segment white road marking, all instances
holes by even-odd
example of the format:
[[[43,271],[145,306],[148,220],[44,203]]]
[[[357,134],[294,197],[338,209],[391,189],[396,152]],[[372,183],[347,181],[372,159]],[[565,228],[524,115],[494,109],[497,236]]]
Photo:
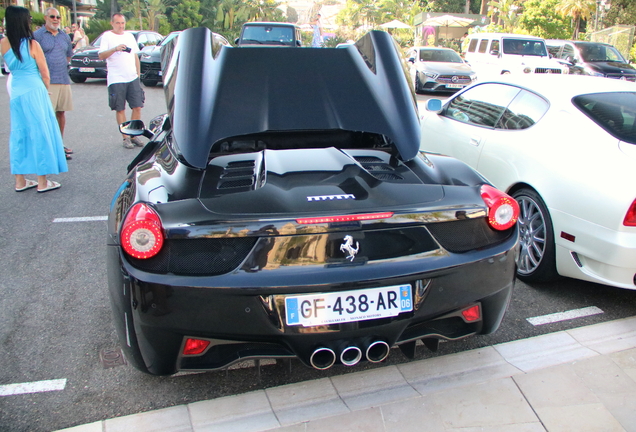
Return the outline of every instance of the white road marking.
[[[604,313],[601,309],[595,306],[589,307],[556,313],[536,317],[528,318],[526,320],[535,326],[578,318],[583,317]]]
[[[53,391],[63,390],[66,385],[66,379],[58,379],[56,380],[51,380],[21,383],[14,384],[0,385],[0,396],[6,396]]]
[[[108,218],[108,216],[95,216],[91,217],[82,217],[60,218],[56,218],[52,221],[55,223],[74,222],[81,222],[102,221],[106,221]]]

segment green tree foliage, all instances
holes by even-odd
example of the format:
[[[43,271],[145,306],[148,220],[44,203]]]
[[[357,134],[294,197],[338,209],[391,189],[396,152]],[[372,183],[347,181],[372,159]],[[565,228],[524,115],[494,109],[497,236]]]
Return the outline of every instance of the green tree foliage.
[[[556,7],[560,0],[527,0],[523,5],[523,12],[519,19],[517,28],[522,31],[529,34],[547,39],[568,39],[572,31],[569,19],[555,12]]]
[[[520,3],[516,0],[494,0],[489,2],[488,1],[489,11],[488,13],[494,23],[495,22],[503,27],[504,32],[512,32],[516,26],[520,16]]]
[[[101,34],[106,31],[113,29],[110,23],[110,19],[94,19],[94,18],[89,21],[88,25],[85,29],[85,32],[91,42]]]
[[[572,35],[573,40],[578,38],[580,23],[582,19],[587,21],[594,16],[596,5],[595,0],[561,0],[556,7],[555,11],[565,17],[570,17],[574,23],[574,29]]]
[[[287,7],[286,11],[287,21],[290,22],[294,23],[298,22],[299,18],[297,10],[292,7]]]
[[[612,0],[611,7],[604,16],[603,23],[604,26],[622,25],[636,25],[636,1],[632,0]]]
[[[172,9],[169,19],[173,30],[183,30],[189,28],[201,26],[203,19],[203,15],[199,13],[200,7],[200,2],[196,0],[182,0],[177,6]]]
[[[95,11],[96,12],[92,19],[95,20],[106,20],[110,21],[111,15],[111,0],[97,0],[97,5]]]

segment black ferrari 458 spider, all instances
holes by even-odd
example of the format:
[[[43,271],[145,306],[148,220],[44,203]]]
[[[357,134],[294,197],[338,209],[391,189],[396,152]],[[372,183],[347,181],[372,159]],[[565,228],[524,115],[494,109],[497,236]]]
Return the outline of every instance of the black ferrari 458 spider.
[[[131,135],[145,135],[151,140],[128,167],[128,174],[112,201],[108,224],[108,266],[109,288],[119,338],[128,361],[144,372],[161,375],[190,370],[221,369],[244,359],[295,358],[316,369],[384,360],[395,345],[412,357],[417,339],[433,350],[439,341],[495,332],[502,319],[513,289],[518,238],[516,223],[518,208],[515,200],[491,186],[481,175],[455,159],[421,153],[417,105],[398,49],[389,33],[373,31],[346,48],[315,48],[231,47],[216,43],[208,28],[184,30],[175,45],[166,48],[163,76],[168,113],[153,120],[147,130],[140,120],[122,124],[121,130]]]

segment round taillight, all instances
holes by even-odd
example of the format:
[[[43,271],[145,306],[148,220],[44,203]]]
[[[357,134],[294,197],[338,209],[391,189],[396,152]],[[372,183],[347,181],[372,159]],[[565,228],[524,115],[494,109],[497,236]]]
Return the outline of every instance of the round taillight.
[[[493,229],[500,230],[505,230],[510,228],[515,225],[518,219],[520,211],[519,206],[515,199],[503,192],[489,185],[482,185],[481,190],[481,196],[488,208],[488,223]]]
[[[148,204],[138,203],[133,206],[126,217],[122,228],[120,237],[122,246],[125,252],[132,257],[140,259],[145,259],[153,257],[161,250],[164,240],[163,230],[159,216]]]

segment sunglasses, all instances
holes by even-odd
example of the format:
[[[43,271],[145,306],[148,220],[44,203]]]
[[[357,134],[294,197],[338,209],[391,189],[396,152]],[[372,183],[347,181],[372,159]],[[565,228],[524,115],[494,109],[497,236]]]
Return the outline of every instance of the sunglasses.
[[[49,15],[49,18],[52,19],[59,19],[57,20],[61,19],[61,16],[51,15]]]

